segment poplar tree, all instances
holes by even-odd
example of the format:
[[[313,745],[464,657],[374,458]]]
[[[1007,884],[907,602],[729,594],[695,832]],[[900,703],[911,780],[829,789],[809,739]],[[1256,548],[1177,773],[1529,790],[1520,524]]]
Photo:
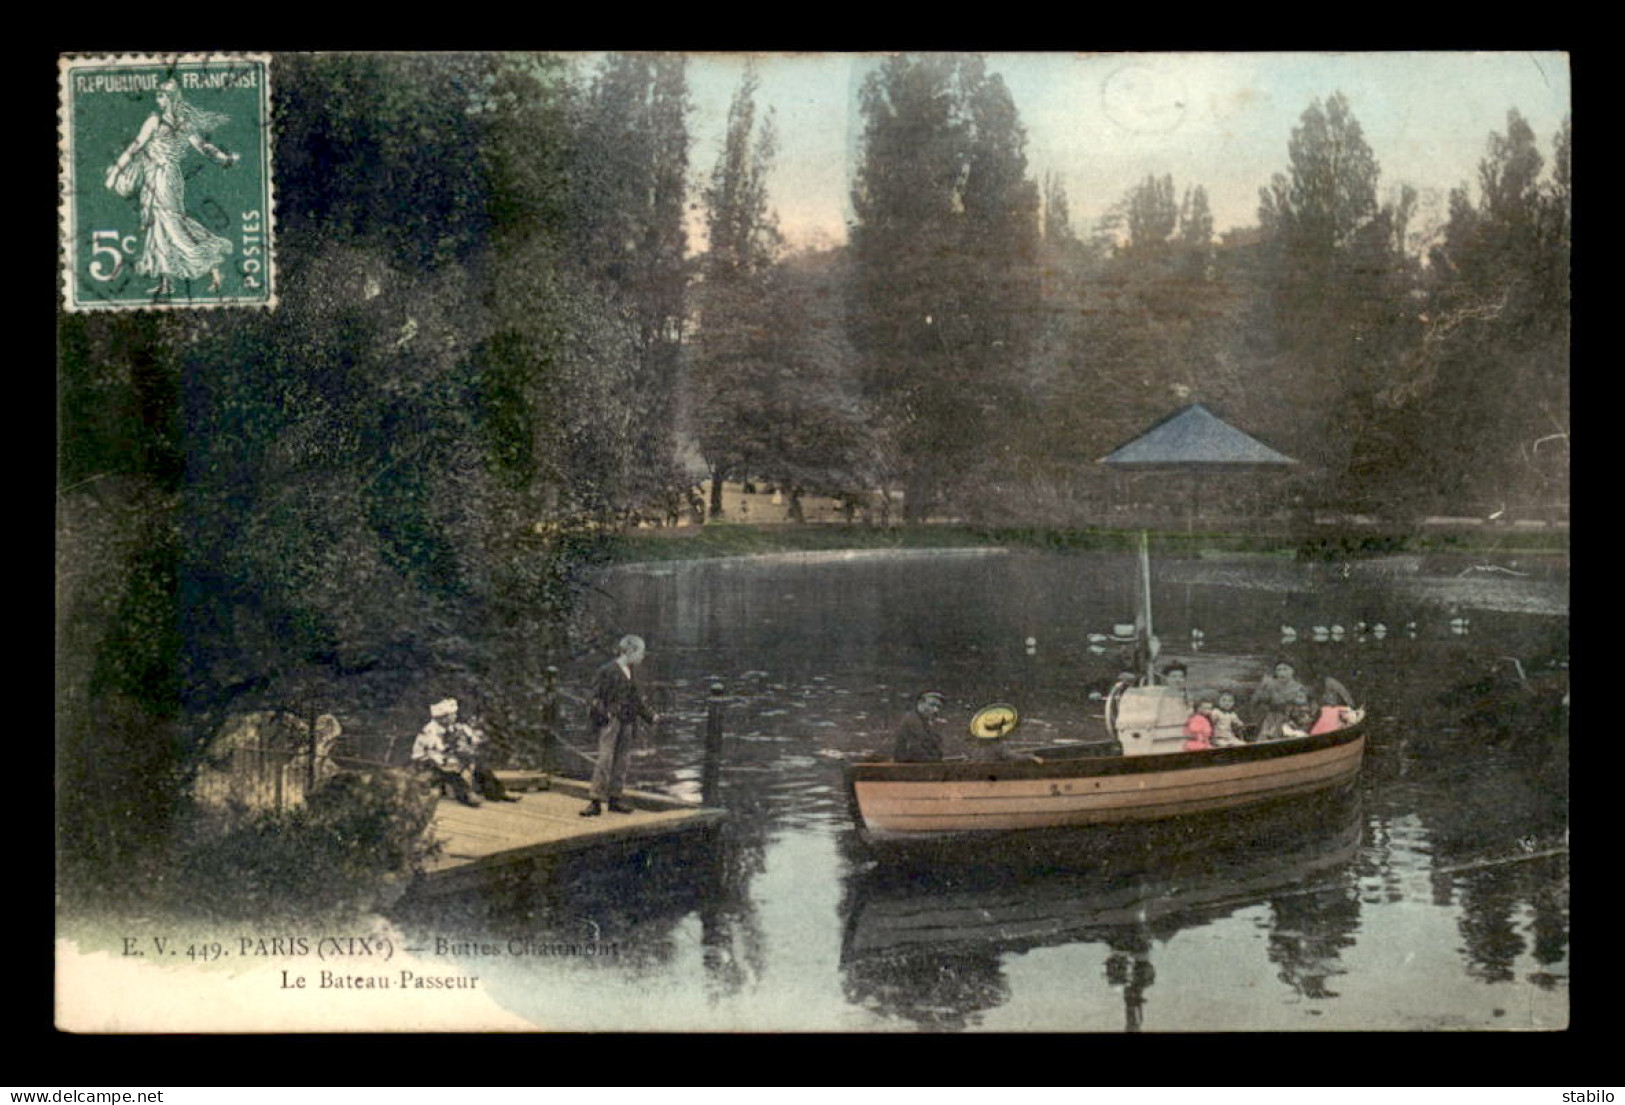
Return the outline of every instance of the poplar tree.
[[[777,142],[771,114],[758,125],[756,99],[759,84],[754,67],[747,67],[730,105],[723,147],[702,194],[709,243],[699,265],[702,279],[697,291],[698,318],[690,381],[690,421],[710,475],[710,517],[721,517],[723,481],[733,475],[748,477],[750,464],[766,456],[766,445],[760,438],[761,410],[775,366],[775,340],[785,320],[774,315],[781,289],[773,266],[783,245],[766,186]]]
[[[1026,174],[1025,133],[1004,82],[978,56],[890,56],[864,81],[859,100],[864,123],[860,164],[853,184],[853,338],[862,361],[865,392],[877,411],[905,493],[905,517],[923,519],[935,501],[967,487],[963,473],[997,461],[1004,447],[996,443],[1015,400],[1013,378],[1035,329],[1038,189]]]
[[[687,482],[675,465],[676,399],[689,279],[685,222],[689,108],[684,57],[676,54],[612,54],[603,60],[576,101],[568,174],[572,191],[568,220],[574,263],[634,325],[637,363],[633,377],[634,497],[647,505],[669,498]]]

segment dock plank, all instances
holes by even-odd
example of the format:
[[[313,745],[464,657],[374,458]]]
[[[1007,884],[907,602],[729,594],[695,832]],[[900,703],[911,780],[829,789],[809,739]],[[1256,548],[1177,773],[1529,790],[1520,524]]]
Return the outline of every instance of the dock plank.
[[[683,802],[664,795],[632,791],[622,797],[634,810],[627,815],[606,811],[594,819],[578,816],[585,802],[585,785],[576,780],[552,779],[548,789],[522,792],[517,802],[488,802],[473,808],[446,797],[438,801],[432,829],[442,848],[425,864],[424,883],[443,884],[447,878],[606,844],[679,833],[710,826],[725,816],[724,811]]]

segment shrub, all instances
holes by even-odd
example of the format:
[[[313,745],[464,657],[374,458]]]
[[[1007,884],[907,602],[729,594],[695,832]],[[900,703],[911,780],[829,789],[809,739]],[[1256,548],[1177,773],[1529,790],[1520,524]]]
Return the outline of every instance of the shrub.
[[[188,908],[219,917],[327,914],[380,908],[396,898],[435,847],[428,833],[435,800],[423,787],[397,771],[341,773],[311,795],[306,805],[280,811],[245,813],[223,832],[200,828],[180,849],[178,885]]]

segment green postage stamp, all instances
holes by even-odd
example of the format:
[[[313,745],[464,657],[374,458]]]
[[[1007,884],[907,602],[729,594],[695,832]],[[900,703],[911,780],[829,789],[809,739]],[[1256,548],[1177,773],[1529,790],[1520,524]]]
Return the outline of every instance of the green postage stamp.
[[[61,261],[65,306],[70,311],[192,308],[231,306],[272,307],[276,301],[273,261],[270,60],[266,55],[192,54],[63,58],[60,63]]]

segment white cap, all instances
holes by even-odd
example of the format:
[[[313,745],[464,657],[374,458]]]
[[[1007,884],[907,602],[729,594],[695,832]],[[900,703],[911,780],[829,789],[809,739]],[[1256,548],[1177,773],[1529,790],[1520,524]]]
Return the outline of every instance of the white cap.
[[[436,718],[454,713],[458,710],[458,702],[453,698],[448,698],[433,704],[430,708],[431,717]]]

